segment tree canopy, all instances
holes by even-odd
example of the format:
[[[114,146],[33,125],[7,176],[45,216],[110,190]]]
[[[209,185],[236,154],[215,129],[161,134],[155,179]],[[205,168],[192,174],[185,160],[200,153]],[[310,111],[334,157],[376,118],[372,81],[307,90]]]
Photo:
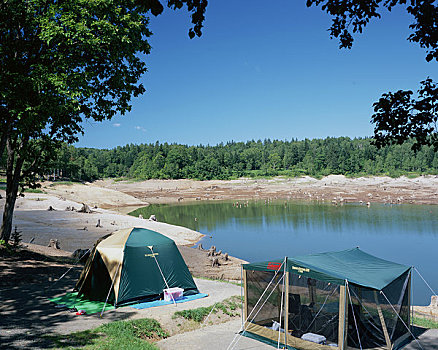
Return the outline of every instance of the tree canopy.
[[[163,6],[159,0],[64,0],[10,0],[0,2],[0,162],[6,163],[7,188],[1,235],[7,241],[11,230],[12,214],[19,186],[35,186],[34,180],[54,154],[61,142],[73,143],[83,130],[82,121],[89,119],[100,121],[111,118],[118,113],[123,115],[131,109],[131,99],[145,92],[145,87],[138,81],[146,69],[145,55],[150,53],[148,38],[151,34],[148,28],[148,14],[159,15],[163,10]],[[191,14],[193,26],[189,31],[189,37],[200,36],[207,0],[167,0],[167,6],[177,10],[185,5]]]
[[[413,22],[409,26],[412,32],[407,39],[412,42],[417,44],[426,51],[425,61],[438,61],[438,5],[435,0],[379,0],[361,1],[339,0],[307,0],[307,6],[319,6],[332,17],[332,23],[329,29],[330,36],[339,40],[339,47],[350,49],[353,44],[355,34],[362,33],[371,20],[381,18],[384,12],[390,13],[393,8],[403,6],[413,18]],[[393,143],[401,144],[414,137],[413,148],[417,150],[423,145],[432,145],[438,150],[437,124],[438,114],[438,86],[430,77],[426,77],[420,84],[416,98],[411,90],[403,90],[385,93],[378,101],[373,104],[374,110],[372,121],[375,125],[374,134],[376,145],[381,146]]]

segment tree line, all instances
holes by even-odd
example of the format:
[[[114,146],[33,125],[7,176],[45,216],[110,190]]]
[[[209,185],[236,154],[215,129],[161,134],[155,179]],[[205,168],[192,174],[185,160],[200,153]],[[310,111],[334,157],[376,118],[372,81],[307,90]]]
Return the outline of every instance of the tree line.
[[[46,174],[73,180],[90,181],[102,178],[128,177],[138,179],[177,179],[186,178],[203,180],[216,179],[229,179],[245,176],[275,176],[279,175],[292,176],[308,175],[317,177],[332,174],[341,174],[349,176],[374,175],[398,176],[411,173],[424,174],[438,174],[438,153],[430,146],[423,146],[416,152],[412,151],[413,140],[400,145],[390,145],[380,148],[375,147],[371,138],[328,137],[324,139],[312,139],[284,141],[280,140],[273,140],[221,143],[215,146],[203,145],[193,146],[178,144],[159,143],[121,146],[111,149],[80,148],[65,144],[57,150],[56,158],[46,168]]]

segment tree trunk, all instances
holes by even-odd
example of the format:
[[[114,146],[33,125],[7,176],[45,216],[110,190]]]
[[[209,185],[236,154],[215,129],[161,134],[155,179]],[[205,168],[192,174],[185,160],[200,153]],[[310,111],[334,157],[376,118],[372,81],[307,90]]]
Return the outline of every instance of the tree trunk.
[[[16,150],[13,148],[16,148],[12,145],[12,141],[9,137],[6,144],[7,152],[7,166],[6,171],[7,179],[6,196],[6,200],[3,215],[3,220],[2,225],[0,231],[0,239],[4,240],[8,243],[11,235],[13,215],[16,200],[18,192],[20,177],[23,164],[24,158],[19,155],[16,160],[14,165],[15,154]],[[23,144],[19,145],[23,147]]]

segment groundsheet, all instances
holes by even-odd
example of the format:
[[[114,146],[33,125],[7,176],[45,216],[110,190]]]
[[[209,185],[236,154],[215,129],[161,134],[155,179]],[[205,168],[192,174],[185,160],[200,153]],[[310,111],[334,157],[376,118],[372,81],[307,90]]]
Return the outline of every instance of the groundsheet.
[[[157,300],[153,301],[147,302],[131,305],[129,306],[138,309],[142,309],[159,306],[171,304],[175,303],[173,301]],[[184,296],[181,298],[174,301],[177,303],[183,303],[189,301],[198,299],[203,298],[208,296],[208,294],[203,293],[199,293],[197,294],[188,296]]]
[[[63,305],[67,308],[72,309],[70,308],[75,308],[78,310],[84,310],[87,314],[91,314],[101,312],[103,308],[105,303],[100,301],[92,301],[82,297],[78,297],[77,292],[67,293],[59,297],[49,298],[49,300],[59,305]],[[107,303],[104,310],[114,309],[113,305]]]

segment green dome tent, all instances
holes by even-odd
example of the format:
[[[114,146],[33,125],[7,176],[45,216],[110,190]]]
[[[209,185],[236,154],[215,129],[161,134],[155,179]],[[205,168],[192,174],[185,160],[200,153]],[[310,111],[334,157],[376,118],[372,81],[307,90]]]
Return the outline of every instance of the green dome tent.
[[[75,287],[79,294],[91,300],[108,301],[116,307],[139,300],[155,300],[163,297],[163,289],[177,287],[184,289],[184,296],[191,295],[199,293],[195,283],[174,241],[167,237],[154,231],[142,228],[130,228],[117,231],[97,242],[90,255]]]
[[[410,313],[411,267],[380,259],[356,248],[354,249],[281,259],[243,265],[243,273],[245,302],[243,310],[244,323],[243,334],[266,342],[279,343],[289,349],[321,350],[326,349],[400,349],[410,337]]]

